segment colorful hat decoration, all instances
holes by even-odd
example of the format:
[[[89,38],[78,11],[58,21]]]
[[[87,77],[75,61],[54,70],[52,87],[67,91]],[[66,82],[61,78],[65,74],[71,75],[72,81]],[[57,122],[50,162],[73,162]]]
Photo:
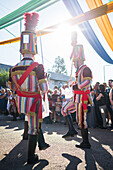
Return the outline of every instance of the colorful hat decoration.
[[[39,16],[39,14],[34,12],[32,13],[26,13],[24,14],[25,24],[24,23],[25,27],[25,31],[23,31],[21,35],[21,39],[20,52],[23,54],[27,53],[29,54],[33,54],[33,55],[37,54],[37,39],[35,30],[38,22]]]

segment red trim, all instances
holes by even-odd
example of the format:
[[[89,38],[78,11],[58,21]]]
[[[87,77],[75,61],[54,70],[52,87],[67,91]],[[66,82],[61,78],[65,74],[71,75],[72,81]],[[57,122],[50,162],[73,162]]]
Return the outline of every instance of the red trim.
[[[78,74],[82,68],[86,67],[88,66],[84,65],[80,68],[79,69],[76,73],[76,76],[78,76]]]
[[[17,82],[18,85],[21,86],[30,73],[38,64],[38,62],[33,62],[27,69],[20,78]]]

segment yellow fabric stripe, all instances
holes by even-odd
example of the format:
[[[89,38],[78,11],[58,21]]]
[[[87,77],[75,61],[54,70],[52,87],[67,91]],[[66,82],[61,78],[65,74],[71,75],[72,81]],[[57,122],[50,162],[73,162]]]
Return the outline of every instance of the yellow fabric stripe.
[[[11,76],[18,75],[20,75],[24,73],[25,71],[20,70],[22,71],[17,70],[19,71],[15,71],[11,73]],[[30,75],[36,75],[36,73],[37,72],[34,71],[30,72],[29,76]]]
[[[92,78],[90,77],[87,77],[83,78],[83,80],[92,80]]]
[[[46,83],[48,81],[44,79],[40,79],[39,82],[39,84],[44,83]]]
[[[97,18],[95,18],[96,21],[103,35],[110,47],[113,52],[113,29],[109,19],[107,15],[108,14],[101,16]],[[90,1],[92,0],[86,0],[87,3],[90,9],[93,9],[103,5],[102,0],[96,0]],[[110,5],[110,7],[113,2],[109,2],[107,6]]]

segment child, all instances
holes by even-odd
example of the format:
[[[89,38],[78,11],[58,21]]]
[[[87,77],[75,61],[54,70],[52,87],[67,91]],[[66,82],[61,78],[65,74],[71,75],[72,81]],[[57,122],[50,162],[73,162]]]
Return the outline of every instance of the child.
[[[57,97],[57,100],[55,109],[56,117],[56,121],[60,120],[59,121],[60,123],[61,119],[61,117],[60,119],[61,113],[61,102],[60,97]]]

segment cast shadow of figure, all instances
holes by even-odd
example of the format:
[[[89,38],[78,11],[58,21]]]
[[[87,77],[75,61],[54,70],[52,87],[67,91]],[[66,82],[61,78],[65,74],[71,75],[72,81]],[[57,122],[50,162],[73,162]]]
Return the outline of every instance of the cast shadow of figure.
[[[64,153],[61,155],[70,161],[71,162],[67,165],[66,170],[77,170],[77,168],[78,164],[82,162],[80,159],[74,156],[70,155],[66,153]]]
[[[0,121],[0,126],[6,126],[5,129],[14,129],[14,131],[21,130],[24,128],[24,121],[22,120],[13,121],[9,121],[5,120],[6,121]],[[13,128],[17,127],[16,128],[16,129]]]
[[[100,169],[109,170],[113,169],[113,145],[112,140],[113,142],[113,136],[111,132],[107,130],[97,129],[93,130],[92,129],[88,130],[90,131],[90,137],[91,149],[83,149],[85,152],[85,160],[86,165],[85,169],[88,170],[95,170]]]
[[[109,130],[105,129],[91,129],[90,127],[89,131],[90,135],[89,136],[89,140],[91,144],[91,149],[82,149],[85,153],[85,165],[86,163],[85,169],[88,170],[95,170],[100,169],[109,170],[113,169],[113,137],[113,132]],[[80,136],[82,135],[78,129],[78,134],[76,137],[72,138],[71,136],[69,139],[64,139],[67,141],[75,140],[75,142],[80,142],[81,144],[82,138],[78,138],[78,135]]]
[[[97,169],[109,170],[113,169],[113,159],[112,157],[108,152],[101,148],[100,150],[102,151],[96,151],[93,149],[88,150],[90,149],[84,149],[85,151],[85,157],[86,165],[85,169],[88,170],[99,170]],[[101,158],[103,157],[102,156],[107,158],[105,159],[106,158]],[[109,160],[106,159],[110,158],[109,159]],[[103,156],[102,154],[103,152]]]
[[[95,139],[97,140],[92,140],[91,138],[92,146],[92,153],[93,157],[100,167],[105,170],[109,170],[113,169],[113,132],[109,131],[111,130],[104,129],[106,130],[100,129],[99,128],[98,133],[96,130],[96,128],[94,132],[93,130],[93,135],[91,131],[90,130],[91,134],[90,136],[91,136]],[[88,151],[85,153],[86,161],[89,153],[88,152]],[[100,134],[101,132],[101,135],[98,134]],[[99,132],[100,130],[100,133]],[[97,133],[94,133],[95,132]]]
[[[49,164],[49,162],[47,160],[43,159],[38,160],[37,164],[33,165],[32,163],[32,165],[28,165],[27,162],[27,143],[29,143],[25,140],[22,140],[19,144],[14,147],[9,153],[10,154],[5,154],[6,157],[1,160],[0,163],[0,170],[8,170],[6,169],[13,170],[31,170],[33,166],[35,166],[34,169],[38,170],[42,170],[43,168]]]
[[[68,126],[61,123],[56,123],[48,124],[42,123],[42,126],[43,132],[47,132],[48,135],[52,135],[54,133],[52,132],[56,132],[58,135],[62,135],[63,136],[68,130]],[[73,125],[75,126],[75,129],[77,129],[77,125]]]

